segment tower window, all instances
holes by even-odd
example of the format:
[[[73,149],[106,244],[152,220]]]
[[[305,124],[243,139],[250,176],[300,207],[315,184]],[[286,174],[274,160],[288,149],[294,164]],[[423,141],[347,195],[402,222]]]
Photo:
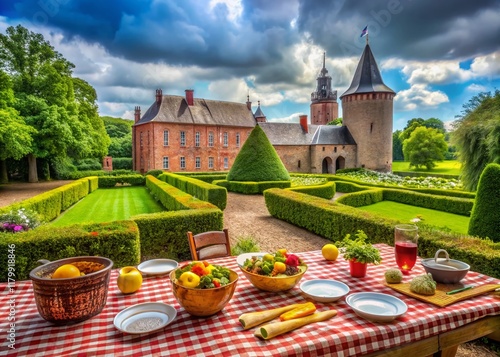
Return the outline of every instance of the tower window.
[[[372,133],[373,129],[373,123],[371,123],[370,126],[370,133]]]
[[[301,162],[302,161],[298,160],[298,168],[302,167],[301,166]]]
[[[337,147],[334,147],[334,153],[338,152],[337,151]]]

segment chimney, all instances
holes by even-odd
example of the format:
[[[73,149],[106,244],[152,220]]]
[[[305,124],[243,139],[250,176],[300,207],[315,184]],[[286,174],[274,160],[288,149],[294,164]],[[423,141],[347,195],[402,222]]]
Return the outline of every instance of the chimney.
[[[141,111],[140,106],[136,106],[135,108],[134,117],[134,122],[137,123],[140,119],[141,115]]]
[[[157,89],[156,92],[156,104],[159,105],[161,104],[162,100],[162,89]]]
[[[252,102],[249,101],[249,95],[247,95],[247,102],[246,102],[248,110],[252,111],[251,110]]]
[[[194,92],[194,90],[190,89],[186,89],[185,92],[186,99],[188,106],[193,106],[194,104],[193,96]]]
[[[308,133],[308,124],[307,115],[301,115],[299,116],[300,122],[300,124],[305,133]]]

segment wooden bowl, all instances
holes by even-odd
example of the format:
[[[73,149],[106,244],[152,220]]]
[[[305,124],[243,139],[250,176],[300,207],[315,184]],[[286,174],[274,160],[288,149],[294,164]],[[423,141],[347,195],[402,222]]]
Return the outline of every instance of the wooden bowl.
[[[106,304],[110,274],[113,263],[109,258],[90,256],[81,256],[49,262],[32,270],[29,275],[32,282],[37,308],[42,318],[55,324],[62,325],[80,322],[88,319],[100,313]],[[86,275],[74,278],[52,279],[51,276],[58,267],[65,264],[75,264]]]
[[[285,276],[271,277],[252,273],[247,271],[241,266],[239,266],[241,270],[247,279],[257,288],[261,290],[272,292],[280,292],[289,290],[293,288],[301,279],[307,270],[307,265],[303,265],[301,271],[301,272],[295,275],[291,276]]]
[[[230,271],[230,283],[224,286],[218,288],[208,289],[198,289],[185,287],[177,283],[175,275],[177,269],[170,272],[169,276],[172,284],[173,293],[180,305],[191,315],[199,317],[204,317],[214,315],[223,309],[231,299],[234,293],[238,279],[238,274],[234,271],[229,269]]]

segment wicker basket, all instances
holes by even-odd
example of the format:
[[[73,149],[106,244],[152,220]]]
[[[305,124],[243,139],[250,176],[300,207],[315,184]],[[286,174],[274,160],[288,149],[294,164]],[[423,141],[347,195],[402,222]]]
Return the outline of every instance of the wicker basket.
[[[30,273],[37,307],[40,314],[45,320],[59,325],[77,323],[88,319],[100,313],[106,304],[110,274],[113,263],[109,258],[86,256],[69,258],[47,263],[34,269]],[[86,275],[74,278],[56,279],[51,279],[52,274],[59,266],[71,263],[75,265]]]

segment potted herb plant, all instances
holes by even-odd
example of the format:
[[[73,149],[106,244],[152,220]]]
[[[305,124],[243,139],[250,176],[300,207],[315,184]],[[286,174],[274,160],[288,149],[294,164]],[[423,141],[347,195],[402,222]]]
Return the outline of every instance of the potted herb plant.
[[[349,261],[351,277],[364,277],[366,274],[367,264],[379,264],[381,261],[380,251],[371,244],[366,242],[367,236],[362,230],[358,230],[355,235],[356,239],[351,239],[351,235],[347,234],[342,241],[336,242],[336,245],[340,247],[343,253],[344,259]]]

